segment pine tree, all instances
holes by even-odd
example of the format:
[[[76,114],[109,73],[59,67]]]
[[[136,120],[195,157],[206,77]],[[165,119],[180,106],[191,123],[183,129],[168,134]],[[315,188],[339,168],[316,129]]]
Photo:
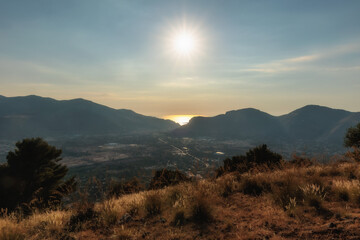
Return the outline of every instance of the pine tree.
[[[358,123],[357,126],[349,128],[347,131],[346,136],[345,134],[345,139],[344,143],[346,147],[355,147],[360,148],[360,123]]]
[[[19,206],[25,208],[45,208],[59,204],[64,196],[70,193],[75,187],[76,183],[74,178],[71,178],[66,181],[63,180],[68,171],[67,166],[57,163],[61,160],[60,156],[62,151],[53,146],[49,145],[47,142],[40,138],[25,139],[16,143],[16,149],[8,153],[7,158],[7,164],[0,166],[0,208],[6,208],[12,210]]]

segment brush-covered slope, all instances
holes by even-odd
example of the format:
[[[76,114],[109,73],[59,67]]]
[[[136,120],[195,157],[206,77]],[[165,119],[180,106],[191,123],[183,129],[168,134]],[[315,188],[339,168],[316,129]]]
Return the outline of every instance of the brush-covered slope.
[[[78,99],[59,101],[54,99],[35,96],[17,97],[6,97],[0,96],[0,137],[10,139],[18,139],[22,137],[31,137],[35,136],[48,137],[61,136],[118,134],[126,133],[143,132],[166,131],[171,130],[179,126],[179,125],[171,121],[145,116],[132,111],[123,109],[119,110],[114,109],[82,99]]]
[[[357,113],[325,107],[313,105],[309,105],[282,116],[276,117],[261,111],[250,108],[227,112],[226,114],[220,115],[213,117],[195,117],[186,125],[174,130],[173,133],[177,136],[206,137],[218,138],[223,139],[230,138],[254,140],[254,141],[265,140],[279,141],[283,140],[290,141],[310,141],[341,142],[347,129],[360,121],[360,112]]]
[[[66,239],[79,239],[96,240],[100,239],[155,240],[217,240],[282,239],[296,240],[301,239],[359,239],[360,234],[359,173],[359,163],[336,163],[328,165],[297,166],[294,162],[283,165],[282,169],[260,172],[230,173],[215,179],[206,179],[183,183],[156,190],[144,191],[103,200],[94,205],[86,201],[74,202],[64,209],[39,211],[35,211],[33,215],[25,218],[20,215],[0,215],[0,239],[27,239],[31,240]],[[348,179],[351,173],[352,179]]]

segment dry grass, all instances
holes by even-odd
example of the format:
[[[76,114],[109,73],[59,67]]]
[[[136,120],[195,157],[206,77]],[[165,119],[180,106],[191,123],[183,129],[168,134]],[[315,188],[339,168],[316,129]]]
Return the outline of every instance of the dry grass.
[[[332,189],[338,201],[351,201],[357,204],[360,204],[360,181],[358,180],[337,180],[332,183]]]
[[[359,167],[358,163],[340,162],[327,165],[314,164],[302,166],[286,165],[281,169],[271,171],[247,173],[243,174],[233,173],[225,175],[220,178],[187,182],[157,190],[145,191],[108,199],[93,205],[80,204],[70,210],[60,210],[36,213],[26,219],[19,215],[4,213],[0,220],[0,240],[21,239],[125,239],[280,239],[350,239],[354,236],[360,236],[360,196]],[[86,216],[77,222],[78,226],[71,231],[71,219],[80,219],[81,212]],[[91,214],[87,215],[88,210]]]

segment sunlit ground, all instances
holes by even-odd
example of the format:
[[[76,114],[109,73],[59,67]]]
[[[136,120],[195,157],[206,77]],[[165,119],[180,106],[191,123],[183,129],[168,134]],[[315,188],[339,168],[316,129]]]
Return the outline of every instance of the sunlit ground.
[[[169,119],[180,124],[180,125],[184,125],[188,123],[189,122],[191,118],[198,116],[199,115],[167,115],[169,116],[165,116],[164,119]]]

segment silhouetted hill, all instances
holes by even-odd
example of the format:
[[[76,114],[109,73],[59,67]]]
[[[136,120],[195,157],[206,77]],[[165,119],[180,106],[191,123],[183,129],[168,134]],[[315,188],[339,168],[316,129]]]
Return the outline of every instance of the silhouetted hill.
[[[235,111],[230,111],[224,114],[213,117],[196,117],[190,120],[188,124],[175,130],[174,129],[175,134],[197,137],[195,136],[201,136],[219,138],[233,138],[242,139],[257,138],[266,139],[275,135],[279,136],[279,137],[283,135],[283,128],[277,118],[271,115],[253,108],[248,108]]]
[[[190,120],[188,124],[174,130],[173,133],[177,136],[206,137],[225,139],[238,139],[260,141],[289,141],[293,142],[304,141],[333,142],[342,143],[346,130],[360,121],[360,112],[355,113],[343,110],[333,109],[326,107],[313,105],[309,105],[296,110],[288,114],[277,117],[255,109],[250,108],[226,112],[228,113],[212,117],[196,117]]]
[[[116,134],[142,132],[167,131],[174,129],[180,125],[168,120],[145,116],[126,109],[117,110],[86,100],[82,99],[64,100],[60,101],[53,99],[30,95],[25,97],[0,97],[0,138],[17,139],[24,137],[31,137],[35,136],[48,137],[63,136],[86,135],[95,135]]]
[[[338,139],[342,141],[346,131],[346,129],[354,125],[360,121],[360,113],[354,113],[343,110],[314,105],[309,105],[296,110],[288,114],[279,117],[288,134],[291,139],[313,140],[320,141],[333,139],[332,140]]]

